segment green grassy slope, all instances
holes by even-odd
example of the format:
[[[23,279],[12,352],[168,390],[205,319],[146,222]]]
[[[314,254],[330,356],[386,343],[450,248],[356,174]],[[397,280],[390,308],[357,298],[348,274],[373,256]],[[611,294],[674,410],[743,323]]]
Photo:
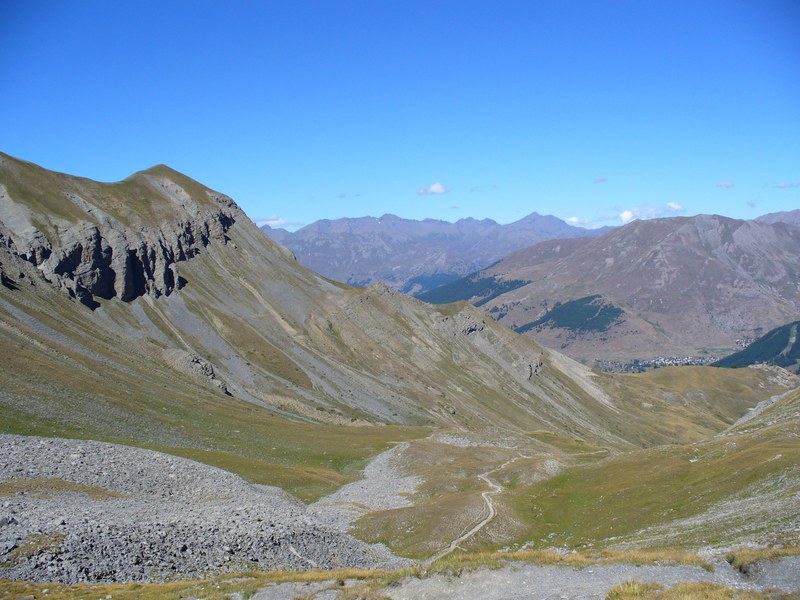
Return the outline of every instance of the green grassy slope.
[[[394,442],[427,434],[427,429],[408,427],[353,427],[286,420],[269,408],[228,396],[164,365],[152,343],[136,342],[87,322],[87,308],[65,300],[56,290],[39,289],[39,310],[33,310],[18,293],[0,291],[0,390],[0,432],[95,439],[165,450],[239,473],[254,482],[278,485],[309,501],[356,477],[368,458]],[[66,333],[54,341],[52,330]]]
[[[755,543],[799,543],[797,532],[792,526],[800,517],[800,507],[793,499],[800,488],[800,445],[796,441],[800,431],[800,392],[796,392],[743,428],[737,428],[723,436],[688,445],[659,447],[608,458],[595,464],[574,467],[547,481],[514,491],[513,507],[528,527],[521,539],[535,540],[538,545],[595,546],[616,546],[626,543],[654,546],[724,546],[730,543],[741,543],[743,537]],[[779,412],[784,418],[774,419]]]
[[[572,546],[614,544],[609,528],[625,533],[636,545],[636,531],[650,524],[671,524],[681,503],[677,489],[683,487],[698,499],[679,514],[694,515],[741,485],[748,475],[732,469],[727,484],[706,471],[710,460],[688,472],[680,471],[706,442],[727,428],[766,392],[781,392],[788,389],[761,369],[725,371],[704,367],[664,369],[642,374],[605,374],[596,376],[598,388],[609,392],[629,423],[624,432],[633,443],[650,448],[623,453],[561,433],[532,431],[499,439],[484,438],[485,446],[454,447],[427,439],[413,441],[404,468],[424,481],[410,507],[370,514],[359,521],[357,532],[365,539],[386,544],[401,554],[421,558],[444,548],[443,540],[454,539],[478,521],[485,507],[480,494],[489,488],[477,475],[489,471],[491,479],[503,487],[503,492],[493,498],[499,515],[480,533],[461,546],[468,550],[491,550],[528,542],[539,548],[564,544]],[[650,546],[677,545],[697,547],[701,534],[694,532],[688,540],[669,539],[662,533],[648,542]],[[726,469],[749,455],[728,456],[722,467]],[[791,446],[791,436],[785,431],[775,445]],[[773,416],[788,421],[789,407],[778,416],[773,408]],[[675,487],[675,493],[654,497],[661,490]],[[762,471],[755,463],[749,476]]]

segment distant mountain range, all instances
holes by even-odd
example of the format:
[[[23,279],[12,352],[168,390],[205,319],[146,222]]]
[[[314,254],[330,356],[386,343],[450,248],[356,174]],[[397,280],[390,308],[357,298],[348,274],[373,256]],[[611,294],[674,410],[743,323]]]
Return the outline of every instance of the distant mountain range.
[[[329,278],[352,285],[363,286],[380,281],[399,291],[415,295],[484,268],[512,252],[545,240],[599,236],[610,228],[591,230],[572,226],[553,216],[544,216],[534,212],[520,220],[503,226],[490,219],[463,219],[453,223],[434,219],[410,220],[388,214],[381,217],[347,218],[317,221],[294,232],[262,226],[263,230],[274,240],[292,250],[301,264]]]
[[[541,343],[587,361],[610,358],[616,360],[674,355],[724,355],[735,349],[737,339],[758,337],[769,329],[800,317],[800,229],[786,223],[798,216],[796,211],[765,216],[763,220],[745,221],[707,215],[631,222],[598,238],[547,241],[516,252],[488,268],[420,296],[424,300],[437,303],[468,300],[518,332],[532,335]]]

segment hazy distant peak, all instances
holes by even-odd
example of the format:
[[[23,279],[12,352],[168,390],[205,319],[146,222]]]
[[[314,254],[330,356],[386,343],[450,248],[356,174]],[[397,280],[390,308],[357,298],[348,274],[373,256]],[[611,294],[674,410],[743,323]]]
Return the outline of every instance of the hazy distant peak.
[[[274,239],[292,250],[302,264],[332,279],[361,286],[380,281],[407,293],[416,294],[453,280],[484,267],[514,251],[548,239],[584,237],[594,237],[603,233],[573,226],[553,216],[543,216],[535,212],[514,223],[502,226],[492,219],[463,218],[455,222],[434,219],[414,220],[386,214],[381,217],[363,217],[316,221],[292,233],[263,228]]]
[[[780,222],[796,226],[800,226],[800,209],[795,209],[795,210],[770,213],[757,217],[756,221],[773,224]]]
[[[543,219],[558,219],[550,215],[545,216],[535,211],[517,220],[513,223],[519,223],[534,222]]]

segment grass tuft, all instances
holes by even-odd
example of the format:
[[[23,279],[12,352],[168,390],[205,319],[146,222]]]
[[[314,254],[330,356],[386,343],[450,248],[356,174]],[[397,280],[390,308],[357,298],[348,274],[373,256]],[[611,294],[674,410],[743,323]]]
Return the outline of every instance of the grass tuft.
[[[783,595],[776,596],[771,594],[751,591],[735,590],[720,584],[705,582],[683,583],[664,589],[661,585],[654,583],[644,583],[637,581],[627,581],[613,588],[606,597],[606,600],[633,600],[637,599],[654,600],[759,600],[771,598],[795,597]]]
[[[634,580],[630,580],[622,583],[614,587],[606,597],[606,600],[624,600],[653,597],[653,593],[662,589],[662,585],[655,583],[644,583]]]
[[[6,480],[0,484],[0,496],[13,496],[19,494],[28,494],[38,498],[46,499],[60,493],[82,493],[94,500],[99,500],[115,498],[126,498],[126,495],[102,487],[86,485],[58,478],[21,478]]]
[[[344,569],[335,571],[317,571],[301,572],[285,571],[232,573],[209,579],[192,581],[178,581],[166,583],[128,583],[80,584],[38,583],[0,579],[0,598],[45,597],[51,600],[76,600],[88,598],[102,598],[110,596],[117,600],[151,600],[174,599],[191,597],[204,600],[227,600],[236,593],[243,598],[251,597],[254,593],[270,584],[293,582],[331,582],[331,587],[337,587],[337,580],[380,580],[388,575],[389,571],[352,569]],[[379,595],[365,596],[371,600],[377,600]]]
[[[726,554],[726,560],[734,568],[743,573],[748,573],[755,562],[767,560],[777,560],[783,557],[800,555],[800,547],[794,546],[795,547],[773,548],[755,548],[747,547],[732,550]]]
[[[64,539],[64,535],[60,534],[29,534],[23,542],[6,555],[6,560],[0,564],[3,567],[11,567],[45,552],[56,553],[60,552],[60,547]]]
[[[563,552],[547,549],[525,549],[516,551],[477,552],[471,553],[451,554],[433,563],[427,572],[441,572],[459,575],[464,569],[488,568],[493,569],[500,568],[510,561],[526,562],[539,565],[560,565],[581,569],[591,566],[608,564],[657,565],[665,566],[682,565],[698,566],[710,572],[714,570],[713,565],[693,553],[675,550],[636,550],[616,551],[604,550],[597,552]]]

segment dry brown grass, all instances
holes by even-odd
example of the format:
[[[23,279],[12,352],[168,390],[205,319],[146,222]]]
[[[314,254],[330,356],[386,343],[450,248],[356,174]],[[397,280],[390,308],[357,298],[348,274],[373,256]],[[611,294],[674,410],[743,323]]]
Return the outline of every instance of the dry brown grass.
[[[726,560],[736,569],[742,572],[748,572],[751,567],[755,562],[763,560],[775,560],[789,556],[796,556],[800,555],[800,546],[791,546],[793,547],[775,548],[741,548],[733,550],[727,553]]]
[[[652,583],[644,583],[634,580],[630,580],[622,583],[614,587],[606,597],[606,600],[627,600],[631,599],[652,597],[653,593],[664,589],[660,584]]]
[[[729,589],[725,585],[703,582],[678,584],[665,590],[661,585],[653,583],[644,583],[636,581],[627,581],[613,588],[606,597],[606,600],[635,600],[640,599],[653,600],[758,600],[777,597],[768,593],[764,593]]]
[[[713,571],[713,566],[695,554],[689,552],[674,550],[641,550],[585,552],[572,552],[566,553],[549,550],[524,549],[516,551],[505,551],[452,554],[442,558],[431,565],[429,572],[460,572],[464,569],[484,568],[499,568],[512,561],[519,561],[542,565],[559,565],[579,568],[607,564],[660,565],[664,566],[679,565],[688,565],[697,566],[709,571]]]
[[[116,600],[159,600],[192,597],[205,600],[228,600],[235,592],[246,598],[271,583],[299,582],[317,582],[330,581],[332,586],[336,586],[338,581],[347,579],[376,580],[386,577],[392,572],[376,570],[343,569],[335,571],[292,572],[286,571],[264,572],[252,572],[229,574],[210,579],[193,581],[179,581],[167,583],[85,584],[35,583],[0,579],[0,599],[22,598],[27,596],[35,598],[45,597],[50,600],[79,600],[89,598],[104,598],[109,595]],[[370,600],[377,600],[380,595],[364,596]]]
[[[114,498],[126,498],[126,495],[97,486],[91,486],[58,478],[20,478],[16,479],[10,479],[0,483],[0,496],[13,496],[21,493],[30,495],[37,498],[50,498],[59,493],[80,493],[88,495],[92,500],[100,500]]]

